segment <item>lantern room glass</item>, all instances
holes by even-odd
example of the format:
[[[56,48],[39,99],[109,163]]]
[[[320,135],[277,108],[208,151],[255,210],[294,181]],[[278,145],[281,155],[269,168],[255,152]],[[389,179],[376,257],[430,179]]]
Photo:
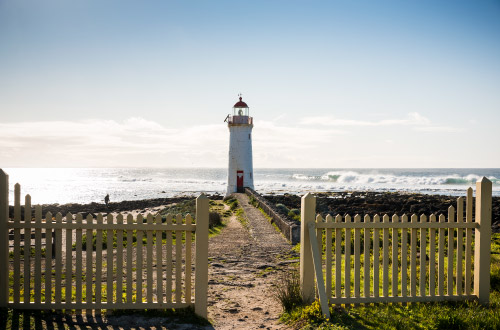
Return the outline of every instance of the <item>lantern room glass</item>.
[[[233,116],[249,116],[249,108],[247,107],[239,108],[241,107],[234,107],[233,110]]]

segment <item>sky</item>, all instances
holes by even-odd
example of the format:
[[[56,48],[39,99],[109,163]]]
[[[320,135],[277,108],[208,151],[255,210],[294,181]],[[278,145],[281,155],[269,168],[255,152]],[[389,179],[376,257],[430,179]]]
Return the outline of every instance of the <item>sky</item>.
[[[54,1],[0,0],[0,167],[226,167],[229,139],[227,124],[223,122],[241,92],[254,118],[253,149],[254,168],[285,167],[359,168],[396,167],[500,167],[500,1],[427,0],[419,1],[297,1],[293,0],[255,1]]]

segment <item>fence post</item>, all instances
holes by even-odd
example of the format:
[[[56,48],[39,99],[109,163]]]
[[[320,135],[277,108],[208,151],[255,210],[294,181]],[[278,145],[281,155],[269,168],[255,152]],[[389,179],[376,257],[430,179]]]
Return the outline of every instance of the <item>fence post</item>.
[[[202,193],[196,200],[196,239],[195,280],[195,313],[203,318],[207,318],[207,305],[208,283],[208,239],[209,217],[209,199]]]
[[[491,227],[492,205],[492,182],[485,177],[483,177],[480,181],[476,183],[476,200],[475,221],[479,224],[479,228],[476,229],[475,237],[474,278],[474,291],[477,296],[480,304],[489,304],[490,276],[490,261],[491,239]]]
[[[9,243],[7,222],[9,218],[9,192],[8,175],[0,168],[0,264],[2,268],[0,271],[0,307],[7,307],[9,295],[8,280],[9,269],[8,264],[9,260],[8,255],[8,251]]]
[[[316,201],[316,197],[309,193],[301,198],[301,216],[300,259],[300,285],[302,297],[305,303],[310,303],[314,300],[315,296],[314,267],[309,233],[308,224],[315,221]]]

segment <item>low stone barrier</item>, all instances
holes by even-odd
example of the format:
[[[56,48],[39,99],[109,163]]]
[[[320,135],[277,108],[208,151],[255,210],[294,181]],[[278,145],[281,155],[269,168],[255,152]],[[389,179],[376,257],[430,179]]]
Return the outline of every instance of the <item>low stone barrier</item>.
[[[263,209],[266,214],[271,218],[273,223],[277,226],[286,238],[294,245],[300,242],[300,223],[296,221],[287,218],[278,213],[278,211],[262,196],[258,193],[252,189],[247,187],[245,191],[247,195],[253,197],[257,202],[259,207]]]

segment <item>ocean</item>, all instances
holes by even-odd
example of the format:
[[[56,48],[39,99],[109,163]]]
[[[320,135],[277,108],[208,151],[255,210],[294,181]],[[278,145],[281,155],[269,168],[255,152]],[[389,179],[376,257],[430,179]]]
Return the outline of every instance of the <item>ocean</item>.
[[[14,184],[20,182],[22,195],[31,194],[33,204],[60,203],[79,203],[102,202],[106,194],[110,194],[110,201],[116,201],[161,198],[184,195],[197,195],[202,192],[210,194],[226,194],[227,169],[196,168],[17,168],[6,168],[10,183],[10,200],[12,204]],[[309,192],[344,191],[414,192],[430,194],[463,195],[468,187],[475,189],[475,182],[485,176],[493,182],[493,196],[500,196],[500,169],[345,169],[299,169],[254,169],[254,181],[257,192],[281,194],[285,193],[302,194]]]

